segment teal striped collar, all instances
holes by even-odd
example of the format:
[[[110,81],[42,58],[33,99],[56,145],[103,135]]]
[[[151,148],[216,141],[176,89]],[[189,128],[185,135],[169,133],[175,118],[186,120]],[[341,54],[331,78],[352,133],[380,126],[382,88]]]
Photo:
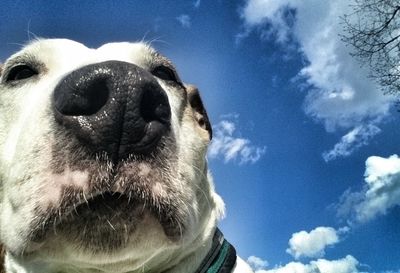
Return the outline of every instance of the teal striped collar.
[[[234,247],[225,239],[221,231],[217,228],[214,235],[213,240],[212,246],[206,257],[203,260],[201,264],[196,273],[231,273],[236,263],[236,251]]]

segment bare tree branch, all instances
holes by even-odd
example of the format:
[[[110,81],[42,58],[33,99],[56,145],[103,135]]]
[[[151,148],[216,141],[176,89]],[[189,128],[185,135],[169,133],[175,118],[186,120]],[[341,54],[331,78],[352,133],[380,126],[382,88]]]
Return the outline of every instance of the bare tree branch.
[[[360,60],[362,64],[366,64],[370,66],[371,70],[371,77],[377,81],[383,89],[385,93],[400,94],[400,0],[356,0],[352,6],[353,12],[342,17],[342,20],[344,33],[341,37],[344,42],[352,47],[352,55]]]

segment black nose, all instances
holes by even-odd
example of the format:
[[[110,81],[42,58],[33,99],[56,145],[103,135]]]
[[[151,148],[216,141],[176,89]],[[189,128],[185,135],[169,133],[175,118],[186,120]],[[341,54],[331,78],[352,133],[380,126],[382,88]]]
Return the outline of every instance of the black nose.
[[[106,153],[114,161],[125,159],[131,154],[146,154],[153,151],[163,136],[169,131],[171,112],[167,95],[152,75],[143,69],[133,64],[119,61],[108,61],[86,66],[74,71],[61,80],[54,90],[53,103],[54,112],[56,121],[72,132],[82,143],[96,153]]]

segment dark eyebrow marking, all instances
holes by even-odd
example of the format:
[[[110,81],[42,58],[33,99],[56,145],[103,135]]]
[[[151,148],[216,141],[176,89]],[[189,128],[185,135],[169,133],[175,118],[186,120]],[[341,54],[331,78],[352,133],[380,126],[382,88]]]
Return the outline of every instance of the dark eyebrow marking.
[[[6,61],[3,68],[4,69],[3,72],[4,73],[8,72],[9,69],[16,65],[21,64],[36,64],[37,62],[36,58],[33,56],[29,54],[22,54]]]
[[[150,63],[150,68],[153,68],[160,65],[163,65],[168,67],[176,72],[177,72],[176,68],[173,64],[171,60],[157,52],[158,51],[156,51],[152,53],[153,59],[151,65]]]
[[[28,53],[23,53],[25,54],[22,54],[6,61],[5,65],[8,66],[12,66],[16,64],[27,63],[33,63],[37,62],[35,57],[32,55]]]

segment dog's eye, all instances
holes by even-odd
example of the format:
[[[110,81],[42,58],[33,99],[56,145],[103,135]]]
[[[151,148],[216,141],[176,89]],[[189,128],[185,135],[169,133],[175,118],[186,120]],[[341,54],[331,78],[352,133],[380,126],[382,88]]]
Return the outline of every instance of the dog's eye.
[[[180,81],[177,76],[175,72],[171,68],[161,65],[163,66],[158,66],[154,68],[151,72],[153,75],[163,80],[168,81],[173,81],[179,83]]]
[[[23,64],[15,66],[8,72],[8,74],[6,78],[6,82],[24,80],[22,79],[26,79],[38,74],[38,72],[34,69],[27,65]]]

